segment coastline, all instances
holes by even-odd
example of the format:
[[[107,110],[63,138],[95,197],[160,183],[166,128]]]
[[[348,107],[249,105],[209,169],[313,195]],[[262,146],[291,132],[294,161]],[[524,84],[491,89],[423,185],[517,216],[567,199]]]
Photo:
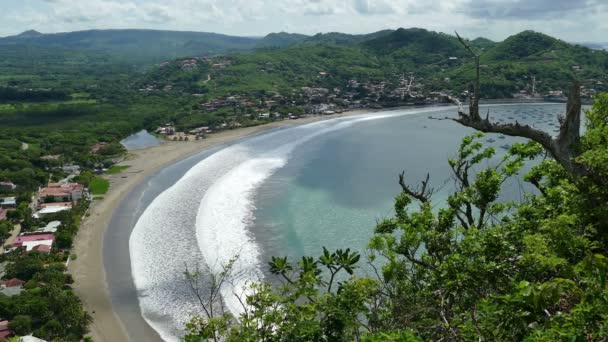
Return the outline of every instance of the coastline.
[[[117,174],[106,176],[111,185],[103,200],[93,202],[89,211],[89,216],[84,219],[74,244],[73,252],[78,257],[70,263],[68,269],[74,279],[74,290],[82,301],[86,310],[92,314],[94,320],[90,327],[90,334],[95,341],[129,341],[128,333],[113,307],[106,278],[103,253],[105,233],[116,210],[130,192],[146,179],[170,164],[197,154],[210,148],[231,142],[241,138],[276,129],[290,127],[334,118],[358,115],[378,111],[365,109],[330,115],[309,117],[295,120],[285,120],[257,126],[225,131],[211,135],[205,140],[182,142],[164,141],[161,145],[144,149],[132,151],[120,165],[129,165],[129,168]],[[151,327],[151,333],[155,333]]]

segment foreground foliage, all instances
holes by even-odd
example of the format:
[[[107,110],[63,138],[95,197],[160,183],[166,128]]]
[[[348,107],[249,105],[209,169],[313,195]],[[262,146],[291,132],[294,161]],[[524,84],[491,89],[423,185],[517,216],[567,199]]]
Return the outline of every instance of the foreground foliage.
[[[348,250],[324,251],[320,258],[304,257],[296,263],[275,256],[270,263],[270,272],[283,280],[278,284],[252,284],[252,291],[243,301],[244,312],[237,320],[228,314],[194,319],[188,326],[187,341],[206,339],[237,341],[412,341],[423,340],[456,341],[512,341],[516,340],[553,341],[603,341],[608,339],[608,313],[606,237],[605,219],[607,212],[606,169],[608,165],[608,95],[601,95],[587,116],[587,129],[580,146],[581,154],[577,161],[601,177],[574,178],[554,159],[543,159],[543,148],[534,142],[515,144],[503,159],[493,162],[494,150],[483,146],[480,133],[464,138],[456,156],[448,161],[455,180],[454,191],[443,206],[434,203],[428,179],[420,188],[411,187],[401,176],[402,192],[395,199],[395,216],[379,223],[369,246],[378,277],[358,276],[359,255]],[[536,165],[523,178],[539,189],[520,202],[508,203],[500,201],[501,188],[506,179],[518,175],[524,165],[533,159]]]

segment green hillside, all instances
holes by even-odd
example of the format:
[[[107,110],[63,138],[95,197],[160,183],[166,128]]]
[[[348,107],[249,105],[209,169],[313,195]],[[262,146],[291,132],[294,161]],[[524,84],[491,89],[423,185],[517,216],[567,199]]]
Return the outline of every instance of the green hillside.
[[[84,31],[49,34],[43,34],[33,31],[28,31],[16,36],[0,38],[0,47],[13,46],[35,46],[47,48],[59,48],[111,54],[130,62],[145,63],[153,63],[182,57],[200,55],[214,55],[250,51],[256,48],[260,44],[267,46],[281,46],[292,43],[283,39],[240,37],[231,36],[213,33],[147,30],[90,30]]]
[[[531,90],[533,76],[537,79],[536,90],[540,93],[551,90],[562,90],[567,88],[573,78],[578,78],[587,89],[606,90],[606,74],[608,70],[608,52],[595,50],[578,45],[573,45],[540,33],[529,31],[524,32],[514,35],[486,50],[481,52],[482,78],[482,89],[487,97],[508,97],[513,93],[522,90]],[[456,89],[464,90],[468,79],[472,79],[474,75],[473,65],[469,63],[453,69],[447,72]]]

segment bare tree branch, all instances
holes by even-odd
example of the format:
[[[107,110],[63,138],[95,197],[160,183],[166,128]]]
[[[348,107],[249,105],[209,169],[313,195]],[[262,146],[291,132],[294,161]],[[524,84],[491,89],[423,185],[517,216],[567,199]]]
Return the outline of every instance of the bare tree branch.
[[[575,160],[579,155],[576,147],[580,141],[581,107],[580,86],[579,81],[574,81],[569,94],[566,116],[560,119],[560,134],[554,138],[546,132],[526,125],[521,125],[517,122],[505,124],[490,122],[488,115],[484,120],[479,114],[480,82],[480,57],[465,40],[456,33],[457,38],[467,51],[474,57],[476,66],[476,77],[474,85],[474,92],[471,96],[469,114],[459,110],[459,117],[453,120],[465,126],[470,127],[482,132],[491,133],[498,133],[511,136],[527,138],[542,145],[553,157],[560,164],[575,178],[590,176],[589,171]]]
[[[423,180],[420,189],[414,189],[405,183],[405,172],[402,172],[399,176],[399,183],[402,189],[402,191],[424,204],[430,203],[430,199],[433,194],[435,190],[429,187],[430,174],[427,173],[425,180]]]

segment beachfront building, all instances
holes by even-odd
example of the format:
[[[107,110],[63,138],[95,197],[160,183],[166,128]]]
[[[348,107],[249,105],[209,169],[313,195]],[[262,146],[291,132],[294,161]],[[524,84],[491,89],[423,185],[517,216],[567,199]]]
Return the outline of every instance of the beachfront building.
[[[36,234],[22,235],[17,236],[16,240],[12,246],[14,248],[25,248],[25,252],[35,251],[46,252],[46,253],[50,252],[52,246],[55,240],[55,235],[51,233],[45,233],[41,234],[37,233]]]
[[[15,197],[7,197],[3,198],[0,198],[0,208],[7,209],[13,209],[17,207],[17,202]]]
[[[43,203],[39,205],[40,210],[36,212],[33,216],[35,218],[40,218],[48,214],[51,214],[72,209],[72,202],[59,202],[55,203]]]
[[[48,202],[76,202],[83,198],[85,189],[84,185],[76,183],[49,183],[47,187],[39,189],[39,195],[38,197],[39,203]]]

